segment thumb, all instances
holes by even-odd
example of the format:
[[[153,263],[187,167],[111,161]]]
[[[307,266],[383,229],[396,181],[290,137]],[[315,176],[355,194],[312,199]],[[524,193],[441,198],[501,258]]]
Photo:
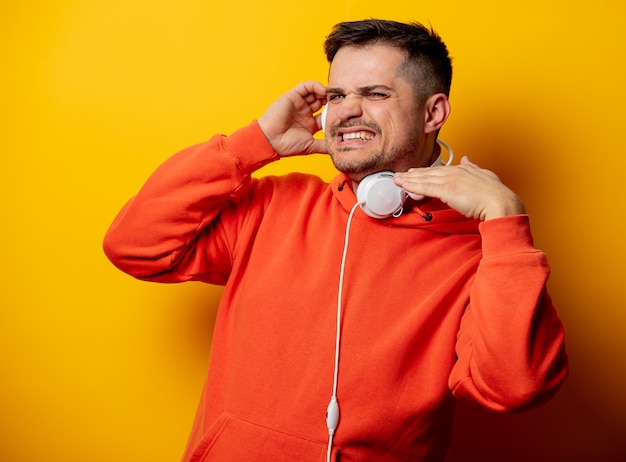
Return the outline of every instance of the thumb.
[[[328,152],[327,143],[325,139],[314,139],[312,144],[311,145],[311,154],[315,153],[324,154],[328,154]]]

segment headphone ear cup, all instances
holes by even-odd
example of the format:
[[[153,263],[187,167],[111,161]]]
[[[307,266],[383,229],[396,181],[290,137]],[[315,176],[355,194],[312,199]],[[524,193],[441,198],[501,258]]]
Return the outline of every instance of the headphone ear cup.
[[[362,209],[368,216],[379,219],[387,218],[401,212],[402,208],[407,196],[406,192],[396,185],[393,180],[393,172],[389,171],[383,171],[366,176],[360,183],[357,189],[357,198]]]

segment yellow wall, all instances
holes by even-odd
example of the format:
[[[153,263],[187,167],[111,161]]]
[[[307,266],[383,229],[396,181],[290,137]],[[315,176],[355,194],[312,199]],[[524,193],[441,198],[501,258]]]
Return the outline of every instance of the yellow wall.
[[[457,151],[494,170],[523,197],[532,216],[537,245],[547,252],[552,264],[551,290],[567,328],[573,374],[559,397],[538,411],[514,416],[497,416],[463,406],[453,460],[468,462],[618,461],[625,455],[626,301],[624,269],[626,237],[624,124],[626,67],[626,5],[620,0],[570,1],[533,0],[518,2],[452,0],[447,2],[375,1],[316,2],[192,0],[24,0],[0,5],[0,182],[2,254],[0,308],[0,460],[13,462],[54,461],[174,461],[181,455],[202,384],[211,336],[211,321],[220,289],[196,284],[165,286],[138,282],[112,268],[101,251],[101,238],[116,212],[156,165],[174,152],[218,132],[228,133],[257,117],[274,98],[304,78],[325,80],[327,68],[320,46],[332,23],[374,16],[431,23],[444,36],[455,59],[452,118],[441,134]],[[334,172],[324,156],[284,160],[267,171],[308,170],[330,178]]]

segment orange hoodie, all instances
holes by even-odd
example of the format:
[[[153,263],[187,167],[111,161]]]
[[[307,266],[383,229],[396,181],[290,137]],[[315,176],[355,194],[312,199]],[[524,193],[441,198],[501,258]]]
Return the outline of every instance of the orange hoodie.
[[[325,415],[333,385],[338,286],[347,220],[357,198],[342,174],[328,184],[313,176],[296,173],[281,177],[250,178],[253,171],[278,158],[255,122],[228,137],[219,135],[204,143],[184,150],[165,162],[121,211],[106,235],[104,249],[115,266],[140,279],[161,282],[202,281],[225,286],[216,321],[207,380],[184,458],[184,462],[285,461],[325,461],[328,441]],[[434,217],[427,223],[410,207],[398,218],[376,220],[358,210],[352,220],[344,274],[338,388],[341,415],[333,444],[333,460],[341,453],[341,461],[443,461],[450,442],[455,397],[469,399],[497,411],[525,409],[547,401],[565,379],[568,369],[563,330],[545,286],[549,270],[544,254],[534,248],[526,214],[479,222],[465,218],[436,200],[425,200],[419,206]]]

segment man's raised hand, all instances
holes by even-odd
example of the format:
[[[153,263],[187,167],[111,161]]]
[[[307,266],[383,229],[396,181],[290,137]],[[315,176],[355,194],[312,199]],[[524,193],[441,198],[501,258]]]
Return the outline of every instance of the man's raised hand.
[[[260,127],[275,151],[281,156],[303,155],[317,153],[328,153],[325,140],[316,139],[312,136],[321,129],[321,115],[313,116],[326,103],[326,87],[315,81],[307,81],[301,83],[283,95],[267,108],[265,112],[258,121]]]

